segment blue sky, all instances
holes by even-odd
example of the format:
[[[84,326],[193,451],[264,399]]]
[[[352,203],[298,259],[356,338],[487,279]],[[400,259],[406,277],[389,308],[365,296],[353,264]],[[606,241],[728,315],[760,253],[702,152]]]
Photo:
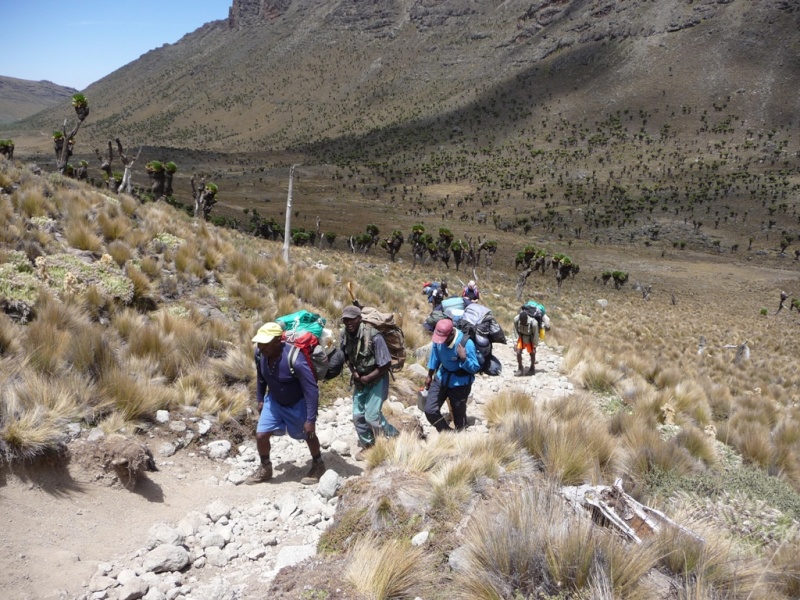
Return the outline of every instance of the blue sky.
[[[4,43],[3,57],[0,61],[0,75],[31,80],[45,80],[81,90],[150,50],[178,40],[207,22],[226,18],[233,0],[133,0],[129,2],[89,0],[0,0],[0,20]]]

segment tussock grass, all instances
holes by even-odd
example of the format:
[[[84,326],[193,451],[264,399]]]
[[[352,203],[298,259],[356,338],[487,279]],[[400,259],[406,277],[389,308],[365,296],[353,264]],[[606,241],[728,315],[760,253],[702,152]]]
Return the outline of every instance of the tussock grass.
[[[659,536],[659,541],[663,547],[663,556],[660,563],[673,573],[682,577],[691,595],[703,590],[712,597],[735,598],[769,598],[772,591],[770,568],[765,562],[749,553],[715,528],[709,527],[703,522],[687,522],[688,528],[699,535],[701,539],[694,538],[677,529],[664,528]]]
[[[241,418],[246,412],[247,408],[252,402],[252,395],[248,394],[246,390],[231,388],[212,388],[209,393],[201,397],[197,406],[199,411],[204,414],[213,415],[217,415],[220,422],[224,423],[232,419]]]
[[[255,379],[255,375],[253,354],[249,347],[247,348],[232,347],[228,351],[224,358],[212,360],[209,367],[216,380],[224,384],[229,385],[236,383],[241,383],[248,384]]]
[[[39,319],[28,326],[23,343],[25,354],[25,364],[37,372],[43,374],[55,375],[62,369],[66,361],[66,352],[72,341],[72,335],[67,331],[59,328],[58,324],[47,320]]]
[[[28,184],[22,186],[11,195],[11,201],[17,211],[29,219],[33,217],[45,217],[54,214],[55,208],[51,201],[44,195],[43,190],[40,185],[32,184]]]
[[[133,284],[133,303],[138,305],[149,306],[153,301],[153,289],[150,280],[147,275],[141,271],[131,263],[127,263],[125,271],[126,275]]]
[[[106,296],[101,288],[95,285],[89,285],[84,292],[82,297],[83,303],[82,307],[93,321],[97,321],[108,316],[113,308],[111,300]]]
[[[477,514],[466,537],[468,567],[463,574],[463,584],[457,595],[461,598],[490,599],[565,594],[580,594],[599,587],[613,590],[614,597],[647,598],[650,592],[643,578],[659,559],[657,546],[629,547],[607,531],[595,527],[589,519],[571,511],[554,489],[534,482],[498,499]]]
[[[153,418],[157,411],[170,408],[177,396],[172,390],[161,385],[156,382],[142,381],[118,369],[113,369],[105,373],[99,384],[99,389],[109,400],[116,411],[120,414],[123,421],[133,421],[145,418]]]
[[[103,328],[95,324],[86,324],[75,331],[65,355],[66,362],[79,373],[84,374],[92,381],[100,380],[105,372],[118,366],[117,357],[117,349],[113,346],[111,338],[105,334]]]
[[[774,456],[774,449],[770,439],[770,430],[764,425],[755,421],[740,421],[735,427],[732,443],[746,461],[757,465],[763,468],[767,468],[771,463]]]
[[[124,266],[126,262],[132,258],[133,252],[125,241],[116,240],[108,245],[107,250],[109,254],[120,267]]]
[[[784,543],[776,550],[772,563],[772,567],[778,590],[787,596],[793,598],[800,597],[800,540],[795,538],[792,542]]]
[[[675,443],[685,448],[691,455],[704,463],[708,466],[714,466],[718,464],[719,460],[714,443],[714,438],[701,431],[695,427],[687,426],[682,429],[675,438]]]
[[[82,220],[73,220],[67,226],[65,230],[65,236],[70,246],[76,249],[93,252],[99,252],[103,246],[101,238],[95,234],[90,225]]]
[[[484,415],[487,421],[490,426],[499,426],[507,417],[519,414],[525,414],[533,411],[534,407],[533,399],[528,394],[518,391],[512,391],[510,392],[502,392],[491,397],[486,403],[484,407]]]
[[[619,380],[619,374],[610,366],[597,362],[591,360],[587,360],[579,371],[578,380],[583,387],[596,393],[610,393],[614,391],[614,387]]]
[[[3,313],[0,313],[0,357],[14,354],[20,349],[19,341],[20,333],[11,319]]]
[[[143,317],[132,309],[125,308],[115,313],[112,319],[112,326],[123,340],[128,341],[132,334],[144,325]]]
[[[248,309],[254,311],[262,311],[268,304],[267,290],[262,286],[256,285],[233,284],[230,289],[232,295],[239,298],[243,306]]]
[[[158,259],[153,257],[148,256],[141,259],[139,263],[139,269],[151,280],[157,279],[161,273],[161,266]]]
[[[125,238],[131,230],[131,225],[128,219],[123,217],[114,217],[109,214],[110,210],[99,214],[97,219],[97,223],[104,240],[108,243]]]
[[[10,460],[30,460],[47,453],[59,450],[61,446],[61,424],[48,418],[45,409],[35,408],[18,415],[4,411],[2,415],[2,426],[0,426],[0,438],[4,443],[5,452]]]
[[[396,540],[383,541],[375,537],[365,537],[358,542],[349,555],[346,570],[346,577],[358,591],[375,600],[387,600],[393,598],[412,598],[416,596],[425,596],[431,592],[430,577],[430,558],[425,556],[424,550]]]

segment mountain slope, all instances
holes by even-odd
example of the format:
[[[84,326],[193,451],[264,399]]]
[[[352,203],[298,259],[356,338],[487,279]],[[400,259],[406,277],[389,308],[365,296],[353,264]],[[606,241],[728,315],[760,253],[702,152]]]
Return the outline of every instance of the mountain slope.
[[[294,145],[447,115],[482,134],[490,126],[493,134],[510,137],[539,120],[538,105],[570,118],[588,114],[647,108],[656,101],[674,106],[724,104],[754,128],[797,127],[800,102],[797,95],[800,37],[800,12],[793,3],[773,0],[758,3],[709,0],[690,3],[668,0],[663,2],[578,0],[562,1],[416,0],[381,0],[377,2],[289,0],[279,2],[235,0],[228,20],[207,24],[175,43],[152,51],[91,86],[87,92],[94,108],[84,134],[98,141],[119,135],[133,144],[200,147],[232,151],[250,151]],[[497,130],[491,113],[474,127],[463,118],[476,106],[486,113],[486,98],[493,98],[502,129]],[[23,128],[46,130],[66,112],[63,106],[26,121]],[[529,111],[511,122],[506,118],[513,107],[508,101],[527,103]]]
[[[46,108],[62,104],[70,98],[77,90],[61,86],[48,81],[32,81],[8,77],[0,76],[0,124],[9,123],[30,116]]]

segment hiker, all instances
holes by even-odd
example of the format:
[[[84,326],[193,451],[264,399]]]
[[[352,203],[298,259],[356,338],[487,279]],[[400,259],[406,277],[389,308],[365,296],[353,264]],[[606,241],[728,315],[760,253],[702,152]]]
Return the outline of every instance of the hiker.
[[[270,457],[270,437],[288,433],[294,439],[300,440],[305,439],[312,457],[312,464],[307,476],[300,481],[305,485],[315,485],[325,471],[320,444],[315,432],[315,424],[318,410],[319,392],[317,381],[309,363],[304,360],[295,361],[294,376],[288,359],[292,346],[282,340],[283,328],[277,323],[271,322],[262,326],[252,340],[256,344],[257,404],[260,415],[257,427],[256,442],[260,463],[258,471],[246,480],[247,484],[257,484],[271,480],[273,473]]]
[[[399,432],[387,421],[382,412],[382,407],[388,396],[391,361],[391,356],[387,345],[382,335],[371,325],[362,322],[362,309],[355,305],[345,307],[342,313],[344,328],[341,338],[341,347],[345,355],[345,360],[352,373],[351,382],[353,386],[353,404],[352,408],[353,420],[361,450],[355,456],[356,460],[364,460],[365,452],[375,444],[376,437],[382,435],[389,437],[397,436]]]
[[[464,333],[455,328],[451,319],[445,318],[437,321],[432,337],[432,346],[428,366],[428,375],[423,386],[429,391],[424,410],[427,420],[440,432],[453,430],[445,420],[441,412],[441,408],[445,401],[449,398],[456,431],[461,431],[467,427],[467,402],[475,375],[481,368],[473,340],[467,338]]]
[[[470,280],[463,290],[462,297],[471,302],[476,302],[480,301],[480,293],[476,283],[474,280]]]
[[[780,296],[780,301],[778,309],[776,312],[776,314],[780,312],[784,307],[784,302],[788,299],[788,295],[785,291],[781,291]]]
[[[530,367],[527,374],[535,375],[535,367],[536,349],[539,339],[539,323],[525,311],[521,310],[518,315],[514,317],[513,324],[514,332],[517,337],[516,348],[516,356],[518,365],[518,369],[513,375],[520,376],[524,375],[522,355],[524,349],[528,351],[530,358]]]

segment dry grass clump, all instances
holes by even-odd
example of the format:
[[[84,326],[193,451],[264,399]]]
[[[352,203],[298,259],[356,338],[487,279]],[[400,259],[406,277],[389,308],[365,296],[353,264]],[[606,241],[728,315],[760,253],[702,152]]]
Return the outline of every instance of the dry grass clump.
[[[533,401],[521,393],[502,394],[494,397],[486,404],[487,419],[490,425],[498,426],[501,434],[515,440],[541,463],[546,474],[565,485],[575,485],[590,482],[596,483],[611,480],[617,475],[620,465],[619,444],[609,433],[605,420],[591,396],[584,394],[577,394],[556,400],[544,407],[535,405]]]
[[[505,418],[519,414],[524,414],[533,411],[534,407],[534,400],[526,393],[519,391],[511,391],[509,392],[502,392],[491,397],[488,402],[484,405],[484,415],[489,426],[497,426],[501,424]]]
[[[578,380],[584,388],[599,394],[605,394],[613,392],[616,384],[620,378],[619,373],[614,369],[608,365],[587,358],[578,372]]]
[[[710,436],[704,431],[702,431],[695,427],[688,426],[681,429],[675,438],[675,443],[684,448],[694,457],[703,462],[706,466],[713,467],[719,463],[719,458],[714,444],[715,438]]]
[[[93,252],[99,252],[103,245],[100,237],[96,235],[89,224],[82,220],[74,220],[69,222],[65,230],[65,236],[70,246],[77,249]]]
[[[0,313],[0,357],[12,355],[16,353],[19,349],[19,341],[20,333],[11,319],[3,313]]]
[[[96,381],[102,378],[103,374],[107,371],[118,366],[117,359],[117,350],[111,337],[107,335],[103,328],[96,324],[88,323],[75,329],[72,339],[65,356],[67,364],[78,373],[86,375],[92,381]]]
[[[104,240],[108,243],[125,238],[131,230],[131,223],[127,218],[110,214],[113,210],[108,210],[98,213],[97,223]]]
[[[46,197],[41,186],[34,183],[29,183],[22,186],[11,195],[11,201],[15,209],[28,219],[36,217],[46,217],[55,214],[55,207],[51,201]]]
[[[630,546],[606,530],[597,527],[584,515],[573,512],[555,490],[543,485],[530,484],[503,495],[477,513],[466,536],[467,568],[460,575],[461,580],[458,598],[487,599],[526,597],[550,597],[557,594],[585,594],[589,589],[603,587],[611,590],[616,598],[648,598],[652,592],[643,578],[659,559],[656,545]]]
[[[0,442],[0,455],[9,460],[30,460],[47,453],[61,449],[63,424],[56,420],[51,419],[43,408],[38,407],[18,413],[4,400],[0,405]]]
[[[346,578],[360,592],[375,600],[388,600],[394,598],[409,598],[425,596],[432,591],[431,574],[432,576],[431,559],[421,547],[412,547],[409,542],[394,539],[382,540],[370,535],[358,541],[348,556],[346,571]]]
[[[252,395],[246,389],[236,388],[223,388],[215,387],[210,390],[210,393],[203,395],[197,406],[199,411],[203,414],[216,415],[219,422],[223,424],[233,419],[241,419],[246,413],[247,409],[252,403]]]
[[[23,370],[20,374],[8,373],[9,379],[0,382],[0,455],[4,449],[10,460],[27,460],[60,449],[64,441],[63,428],[69,422],[92,417],[94,413],[91,403],[95,396],[90,384],[76,374],[54,378],[39,374],[32,370]]]
[[[249,384],[255,377],[254,358],[249,346],[245,348],[234,346],[229,348],[224,358],[212,360],[209,366],[209,370],[214,376],[216,380],[226,385],[231,385],[235,383],[240,383]]]
[[[425,474],[427,482],[427,503],[434,514],[446,519],[457,515],[472,498],[476,491],[504,474],[528,475],[534,472],[534,464],[514,440],[501,436],[487,436],[469,433],[456,436],[439,436],[422,444],[413,434],[404,432],[396,438],[379,440],[367,456],[368,467],[389,466],[413,473]]]
[[[664,528],[659,536],[663,551],[660,563],[685,583],[684,589],[695,594],[702,589],[707,597],[738,598],[772,598],[774,593],[770,566],[744,547],[737,544],[717,529],[696,521],[685,524],[687,528],[699,537],[694,537],[678,529]]]
[[[66,360],[66,352],[72,340],[72,336],[69,331],[61,329],[57,323],[43,319],[38,319],[27,327],[23,343],[25,355],[25,364],[37,372],[43,374],[56,375],[63,367]]]
[[[233,297],[239,298],[243,307],[252,311],[260,311],[266,308],[269,303],[269,298],[267,290],[265,287],[257,284],[253,285],[247,285],[235,283],[228,288]]]
[[[134,421],[144,418],[152,418],[158,410],[170,408],[177,397],[174,391],[162,385],[157,381],[141,381],[137,378],[126,373],[119,369],[112,369],[105,373],[98,385],[101,392],[108,400],[110,406],[120,414],[123,421]]]
[[[133,253],[128,244],[120,240],[116,240],[109,244],[107,248],[108,253],[120,267],[124,266],[126,262],[132,258]]]

